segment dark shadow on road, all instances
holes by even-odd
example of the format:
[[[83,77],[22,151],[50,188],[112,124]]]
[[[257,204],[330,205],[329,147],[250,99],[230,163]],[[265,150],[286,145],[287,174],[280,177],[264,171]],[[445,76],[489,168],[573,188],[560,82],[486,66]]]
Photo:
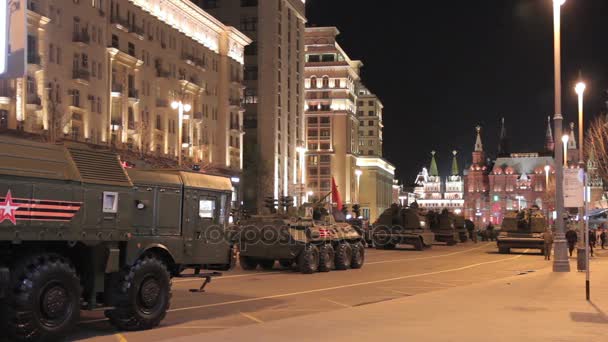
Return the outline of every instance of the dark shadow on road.
[[[608,315],[592,301],[589,304],[598,312],[592,313],[571,312],[570,315],[572,320],[576,322],[585,323],[608,324]]]
[[[519,251],[511,251],[510,253],[506,254],[499,253],[498,251],[487,251],[486,254],[497,255],[506,255],[504,256],[512,255],[516,255],[535,256],[540,257],[543,255],[542,254],[535,252],[527,251],[529,252]]]
[[[215,293],[212,302],[196,302],[187,296],[203,296],[206,294],[193,293],[189,293],[185,296],[173,301],[173,304],[165,319],[161,324],[160,328],[188,323],[194,320],[199,321],[203,321],[236,314],[240,311],[258,311],[266,308],[280,306],[284,301],[277,299],[265,299],[246,302],[256,297],[236,296],[232,295]],[[101,336],[111,336],[120,332],[115,329],[105,318],[101,312],[86,312],[72,334],[66,338],[66,341],[79,341]],[[190,308],[192,309],[171,312],[182,308]],[[198,306],[214,305],[218,304],[215,306],[196,308]],[[180,289],[179,291],[188,291]]]

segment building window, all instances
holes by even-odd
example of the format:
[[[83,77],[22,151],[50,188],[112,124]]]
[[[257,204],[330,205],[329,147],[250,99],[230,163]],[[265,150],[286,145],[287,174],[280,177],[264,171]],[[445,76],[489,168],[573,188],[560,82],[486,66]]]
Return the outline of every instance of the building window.
[[[374,111],[369,111],[368,114],[368,116],[374,116],[375,115]]]
[[[246,56],[253,56],[257,55],[257,42],[254,42],[249,45],[245,47],[245,51],[244,52]]]
[[[253,31],[257,31],[257,26],[258,18],[256,17],[242,17],[240,23],[240,29],[243,31],[249,31],[249,32]]]
[[[205,9],[213,9],[218,7],[218,2],[221,0],[202,0],[202,8]]]
[[[308,58],[308,62],[315,63],[320,62],[321,60],[321,59],[320,55],[309,55]]]
[[[128,54],[134,57],[135,57],[136,53],[135,52],[135,45],[133,43],[129,42],[128,43]]]
[[[371,99],[368,103],[369,106],[374,106],[374,101],[372,100]]]
[[[119,40],[118,36],[113,34],[112,37],[112,39],[111,44],[113,48],[117,48],[118,50],[119,46]]]
[[[244,79],[247,80],[257,80],[258,78],[258,67],[256,66],[252,66],[250,67],[246,67],[244,71]]]

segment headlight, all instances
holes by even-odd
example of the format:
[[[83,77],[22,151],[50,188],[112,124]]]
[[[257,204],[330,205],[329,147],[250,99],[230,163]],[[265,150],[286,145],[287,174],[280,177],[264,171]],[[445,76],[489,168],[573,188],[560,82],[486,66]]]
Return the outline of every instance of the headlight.
[[[426,222],[424,221],[420,221],[420,225],[421,227],[425,227],[426,226]]]

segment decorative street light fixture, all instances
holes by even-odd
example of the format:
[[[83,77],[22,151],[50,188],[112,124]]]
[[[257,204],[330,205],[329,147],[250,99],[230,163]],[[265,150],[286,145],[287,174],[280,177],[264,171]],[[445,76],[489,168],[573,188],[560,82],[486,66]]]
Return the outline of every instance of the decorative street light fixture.
[[[178,140],[179,144],[178,153],[178,166],[182,167],[182,149],[190,146],[189,143],[183,143],[183,121],[189,119],[189,115],[184,113],[188,113],[191,109],[191,105],[186,103],[185,105],[180,99],[179,101],[172,101],[171,106],[174,110],[178,110]]]
[[[307,150],[308,149],[304,146],[295,147],[299,157],[300,175],[300,181],[296,180],[295,183],[299,185],[299,197],[301,201],[300,205],[305,203],[304,202],[309,200],[305,198],[306,192],[305,193],[306,176],[306,168],[305,161]]]
[[[563,165],[567,168],[568,166],[568,157],[567,155],[568,149],[569,135],[566,134],[562,136],[563,149],[564,157]]]
[[[357,204],[360,204],[359,193],[360,195],[360,178],[363,173],[362,170],[358,169],[356,169],[355,172],[357,185],[356,192],[356,200]]]
[[[557,218],[555,222],[555,235],[554,252],[555,254],[553,268],[553,272],[570,272],[570,266],[568,258],[563,216],[564,212],[564,198],[563,179],[564,169],[562,164],[564,156],[561,148],[555,148],[556,194],[556,201],[555,206]],[[555,135],[558,137],[562,136],[563,126],[561,91],[561,7],[567,0],[553,0],[554,16],[554,58],[555,96],[555,117],[554,115]]]

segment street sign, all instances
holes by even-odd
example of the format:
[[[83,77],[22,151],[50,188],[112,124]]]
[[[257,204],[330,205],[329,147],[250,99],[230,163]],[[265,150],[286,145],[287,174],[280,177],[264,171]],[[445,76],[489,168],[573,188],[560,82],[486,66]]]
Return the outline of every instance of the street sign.
[[[584,169],[574,169],[564,168],[564,179],[563,183],[564,193],[564,207],[569,208],[579,208],[584,206]]]

